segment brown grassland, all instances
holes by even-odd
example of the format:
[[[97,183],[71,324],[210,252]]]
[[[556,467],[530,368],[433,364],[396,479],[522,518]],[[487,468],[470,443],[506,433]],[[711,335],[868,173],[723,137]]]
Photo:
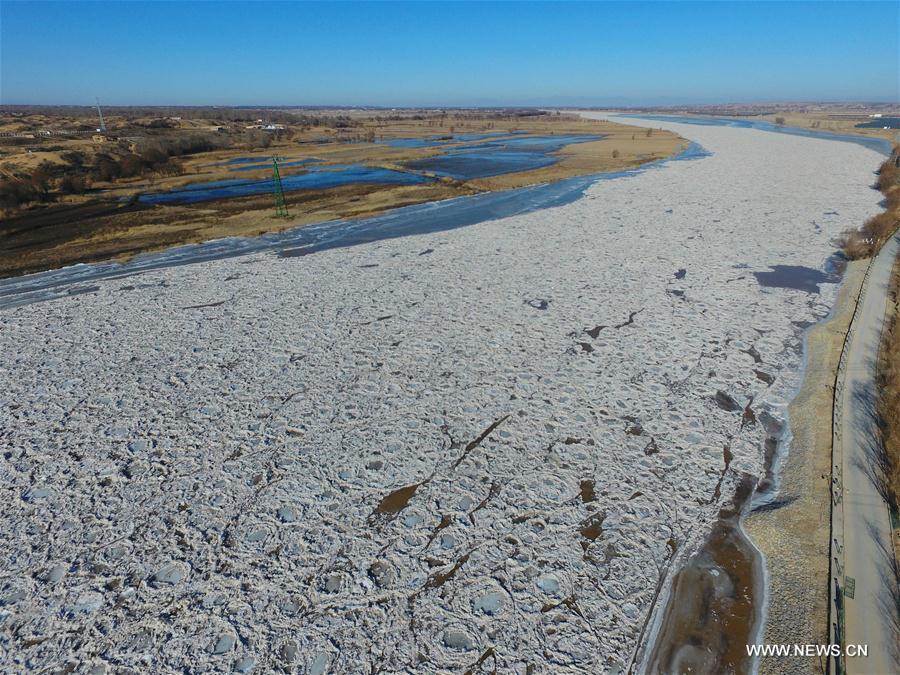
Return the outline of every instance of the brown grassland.
[[[897,130],[878,128],[862,128],[855,126],[862,122],[872,122],[872,118],[868,118],[867,111],[857,111],[841,113],[831,112],[812,112],[781,111],[745,118],[749,119],[768,122],[829,133],[858,135],[894,141]]]

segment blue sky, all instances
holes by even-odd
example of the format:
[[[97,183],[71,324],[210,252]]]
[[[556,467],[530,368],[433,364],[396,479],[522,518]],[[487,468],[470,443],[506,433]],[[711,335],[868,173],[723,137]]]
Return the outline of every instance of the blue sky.
[[[410,3],[71,2],[59,3],[0,0],[0,103],[91,104],[97,95],[105,104],[338,105],[423,105],[658,104],[692,102],[839,100],[897,101],[900,93],[900,2],[768,2],[454,3],[432,2]]]

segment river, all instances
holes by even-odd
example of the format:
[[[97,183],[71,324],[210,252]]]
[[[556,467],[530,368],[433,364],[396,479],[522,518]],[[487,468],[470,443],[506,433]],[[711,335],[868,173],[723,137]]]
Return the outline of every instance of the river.
[[[699,567],[713,597],[742,601],[732,623],[750,633],[763,617],[752,561],[739,558],[742,505],[766,503],[778,490],[778,455],[787,445],[785,410],[803,376],[803,329],[829,314],[838,288],[828,266],[837,236],[879,210],[880,195],[869,187],[881,155],[857,144],[727,126],[632,120],[636,124],[663,126],[695,142],[692,158],[633,171],[414,207],[372,219],[321,224],[282,235],[214,242],[116,265],[86,265],[2,282],[0,320],[0,422],[7,451],[1,483],[10,496],[2,529],[3,608],[19,627],[0,665],[10,670],[49,667],[63,650],[78,661],[107,660],[120,668],[224,670],[246,657],[267,671],[299,664],[337,672],[371,670],[465,671],[483,663],[500,671],[621,672],[653,662],[749,667],[733,660],[747,636],[716,635],[701,663],[679,629],[663,654],[640,649],[656,644],[677,573]],[[70,641],[72,634],[102,635],[102,644]],[[145,617],[169,617],[148,630]]]

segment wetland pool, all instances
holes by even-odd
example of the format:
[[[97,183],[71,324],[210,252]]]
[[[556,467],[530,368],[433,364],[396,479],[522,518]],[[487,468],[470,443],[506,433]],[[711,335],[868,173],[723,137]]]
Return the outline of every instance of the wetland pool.
[[[405,162],[403,170],[360,164],[321,165],[319,160],[312,158],[279,162],[280,167],[304,167],[304,173],[281,175],[284,192],[302,190],[320,190],[356,184],[411,185],[433,182],[443,177],[461,180],[534,170],[555,164],[562,158],[556,153],[567,145],[598,140],[603,136],[591,135],[524,136],[512,134],[470,134],[452,137],[453,143],[459,140],[472,142],[448,147],[446,152],[438,156]],[[270,193],[275,189],[272,179],[235,179],[191,183],[169,191],[141,195],[138,201],[148,204],[184,204]],[[233,172],[266,170],[270,161],[263,157],[237,157],[223,163]],[[431,147],[451,142],[438,139],[396,139],[387,143],[418,143],[399,147]]]

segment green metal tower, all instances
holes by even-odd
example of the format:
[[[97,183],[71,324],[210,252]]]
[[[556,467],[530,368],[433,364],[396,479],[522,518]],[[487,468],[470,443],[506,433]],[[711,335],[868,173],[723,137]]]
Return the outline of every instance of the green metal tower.
[[[276,206],[275,218],[287,218],[289,214],[286,207],[282,183],[276,157],[273,157],[273,178]]]

